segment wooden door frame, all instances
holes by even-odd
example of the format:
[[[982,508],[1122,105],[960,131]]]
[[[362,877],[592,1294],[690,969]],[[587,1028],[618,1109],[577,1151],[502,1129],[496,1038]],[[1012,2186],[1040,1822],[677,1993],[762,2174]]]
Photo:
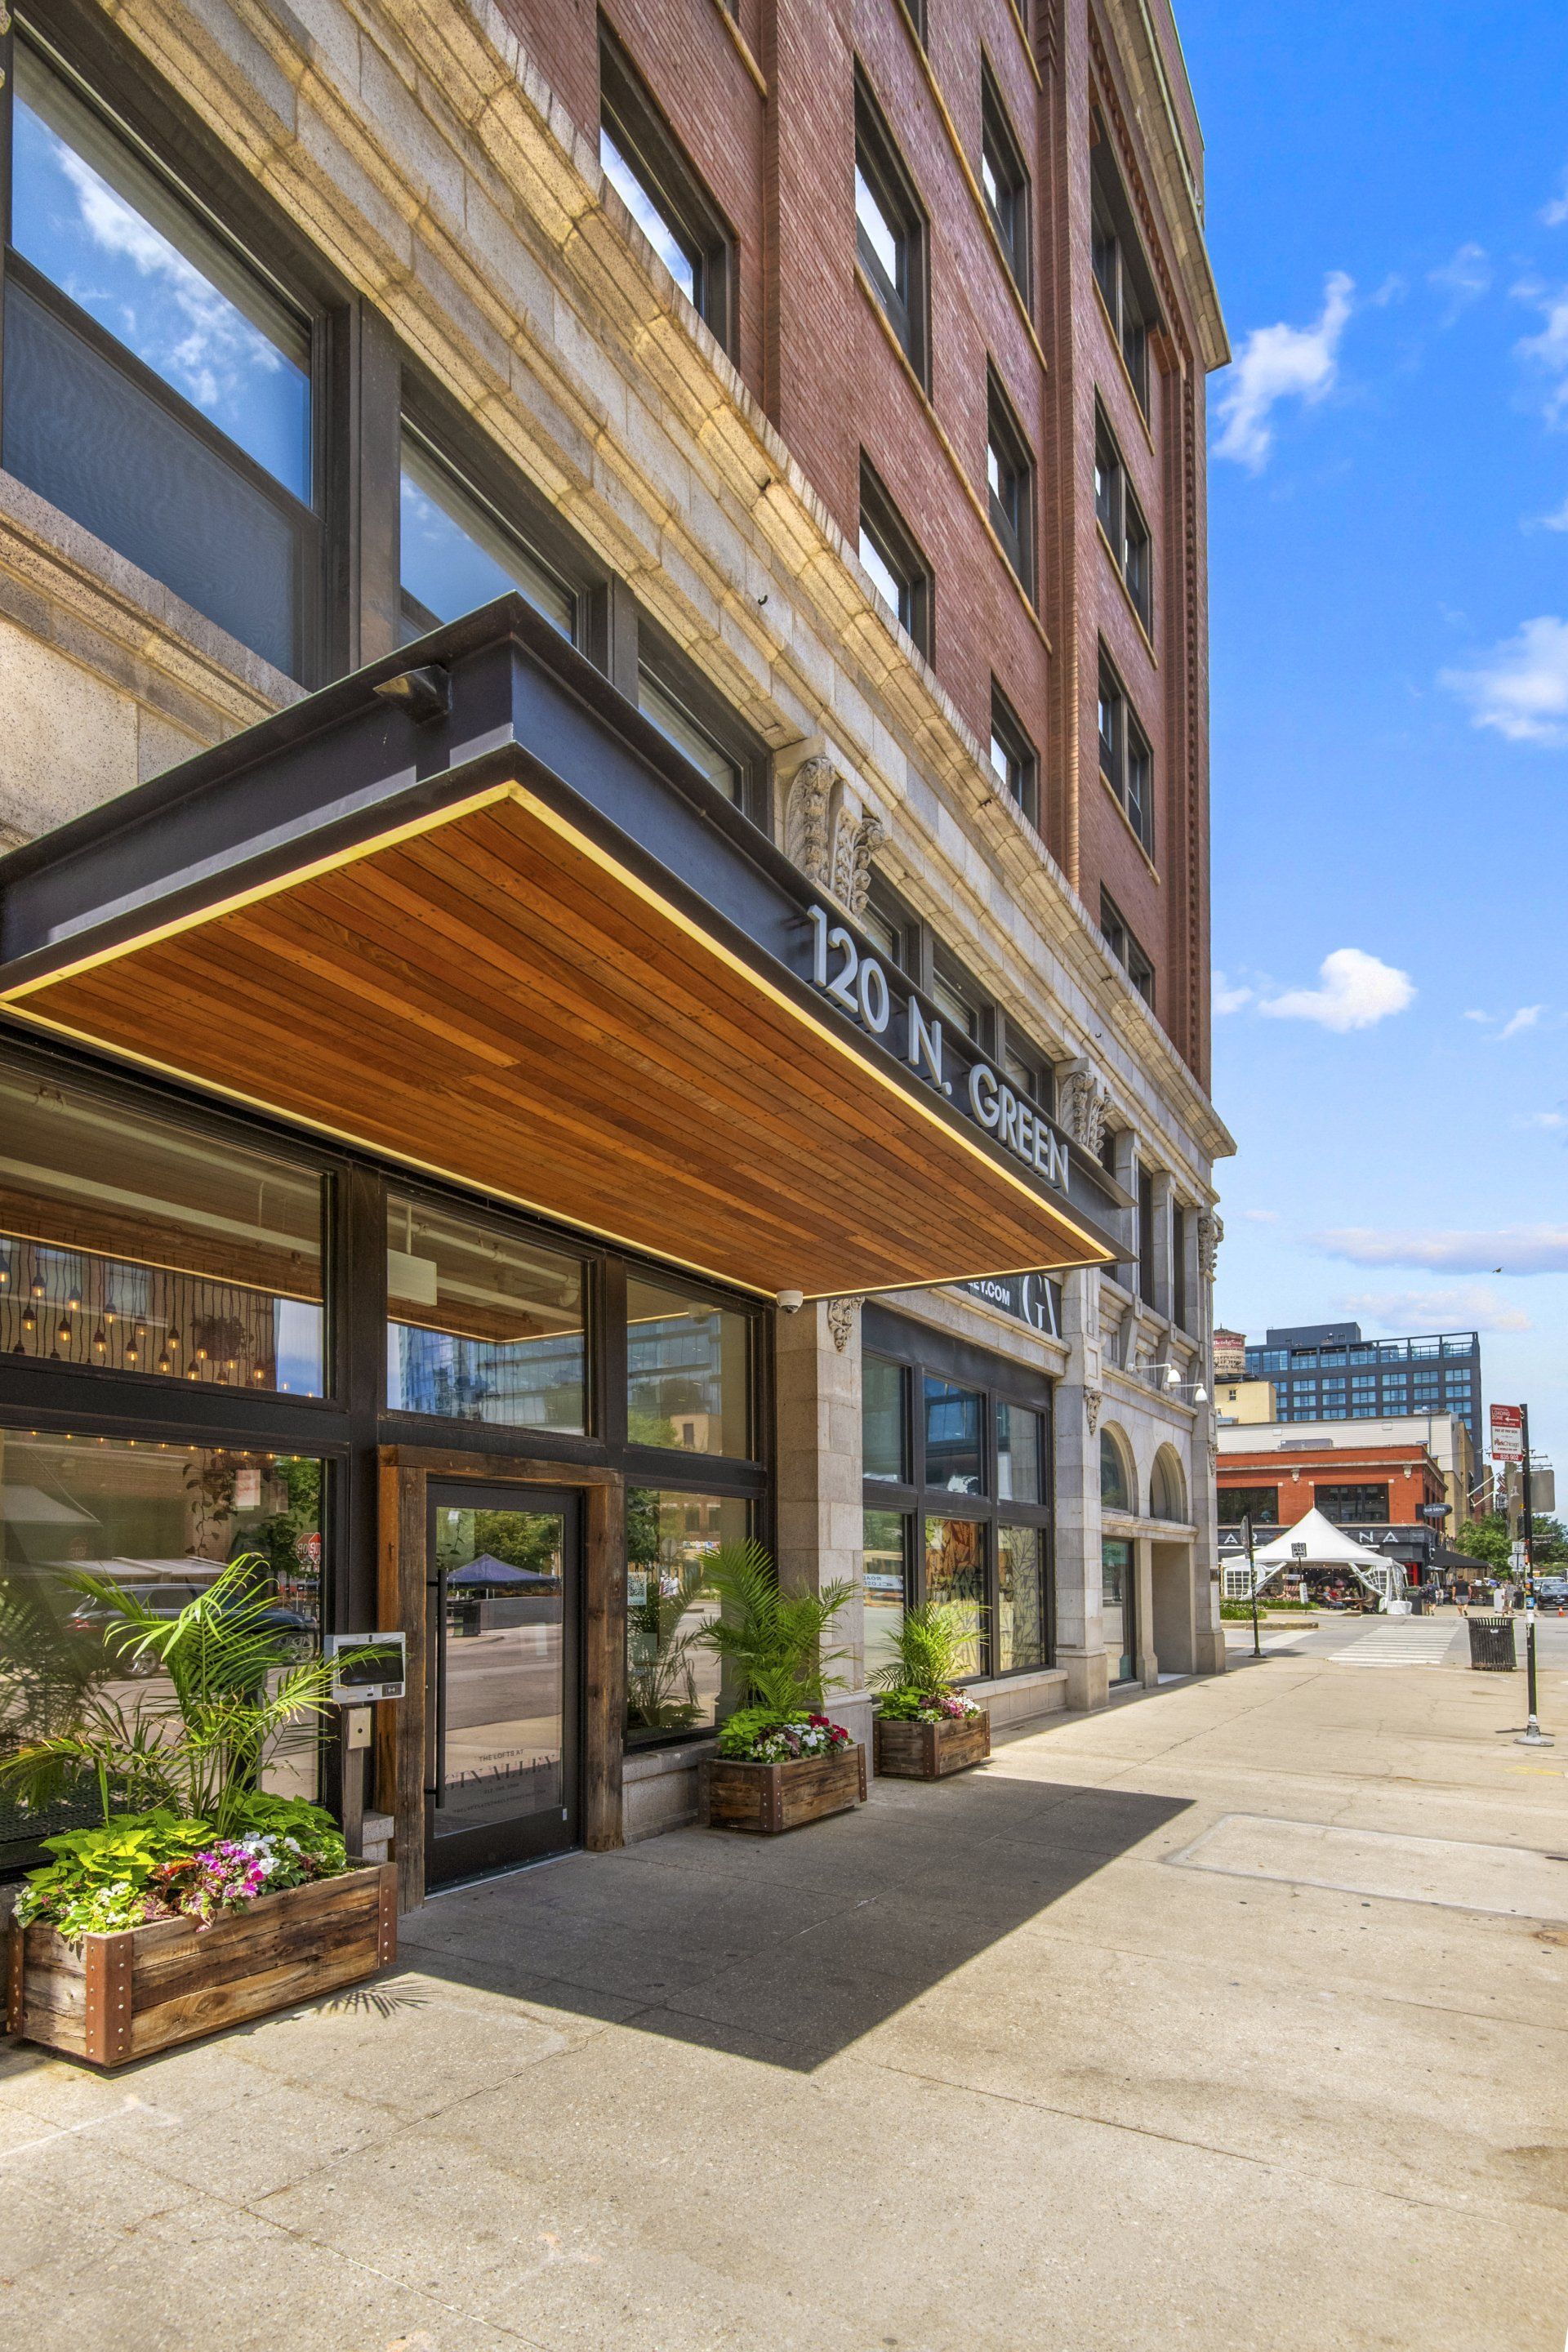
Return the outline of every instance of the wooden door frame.
[[[374,1773],[377,1808],[394,1816],[401,1909],[412,1910],[425,1898],[425,1795],[428,1487],[430,1480],[471,1480],[500,1486],[571,1488],[582,1497],[584,1527],[581,1628],[583,1667],[581,1819],[584,1848],[603,1852],[621,1846],[626,1692],[625,1476],[619,1471],[553,1460],[405,1446],[378,1447],[378,1630],[405,1632],[407,1648],[405,1696],[376,1708]]]

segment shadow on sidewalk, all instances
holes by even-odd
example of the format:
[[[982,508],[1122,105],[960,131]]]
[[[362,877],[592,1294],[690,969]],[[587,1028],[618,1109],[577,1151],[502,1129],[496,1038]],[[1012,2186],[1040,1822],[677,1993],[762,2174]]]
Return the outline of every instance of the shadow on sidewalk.
[[[1186,1810],[1184,1800],[981,1773],[940,1784],[878,1781],[867,1807],[773,1839],[684,1828],[614,1854],[577,1854],[434,1897],[401,1924],[400,1958],[416,1970],[797,2071],[818,2066]]]

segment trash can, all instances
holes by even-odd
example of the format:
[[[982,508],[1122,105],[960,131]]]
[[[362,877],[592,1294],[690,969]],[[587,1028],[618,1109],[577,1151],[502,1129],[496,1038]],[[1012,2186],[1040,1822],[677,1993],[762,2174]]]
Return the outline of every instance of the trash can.
[[[1474,1671],[1514,1671],[1516,1664],[1513,1620],[1504,1615],[1479,1616],[1472,1614],[1467,1620],[1469,1642],[1469,1664]]]

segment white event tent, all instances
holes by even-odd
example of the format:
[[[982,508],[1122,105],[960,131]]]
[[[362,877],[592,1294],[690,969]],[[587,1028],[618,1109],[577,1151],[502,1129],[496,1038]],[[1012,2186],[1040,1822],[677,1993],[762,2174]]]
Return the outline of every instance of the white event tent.
[[[1280,1570],[1308,1568],[1345,1570],[1385,1604],[1395,1595],[1397,1565],[1333,1525],[1320,1509],[1312,1508],[1305,1517],[1282,1529],[1268,1544],[1255,1548],[1253,1555],[1256,1580],[1258,1590]]]

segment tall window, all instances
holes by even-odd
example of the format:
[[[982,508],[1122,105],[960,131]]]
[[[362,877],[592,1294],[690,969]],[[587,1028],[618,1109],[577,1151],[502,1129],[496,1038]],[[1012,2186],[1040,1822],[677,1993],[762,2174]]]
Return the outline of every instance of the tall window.
[[[1022,809],[1033,824],[1038,824],[1038,762],[1035,748],[999,687],[993,679],[989,749],[989,763],[999,788]]]
[[[422,435],[405,425],[402,440],[400,491],[400,569],[402,628],[406,642],[510,591],[517,590],[564,635],[574,635],[576,600],[571,590],[484,499],[447,466]]]
[[[1332,1522],[1339,1525],[1382,1524],[1389,1523],[1389,1485],[1384,1483],[1321,1485],[1313,1486],[1315,1507]]]
[[[981,181],[987,210],[1020,293],[1027,305],[1030,281],[1029,182],[1021,150],[998,88],[988,66],[983,62]]]
[[[637,1276],[626,1286],[627,1348],[627,1435],[631,1444],[740,1458],[748,1454],[749,1333],[746,1317],[716,1303],[687,1296]]]
[[[989,519],[1023,587],[1032,596],[1035,583],[1034,548],[1034,465],[1029,446],[1005,394],[993,372],[988,382],[987,428],[987,481]]]
[[[1158,319],[1151,276],[1132,224],[1131,212],[1110,153],[1109,136],[1098,115],[1094,120],[1099,135],[1091,154],[1091,259],[1093,273],[1141,409],[1149,411],[1149,337]]]
[[[1102,889],[1100,898],[1100,925],[1102,936],[1110,951],[1123,967],[1138,993],[1152,1006],[1153,1003],[1155,983],[1153,968],[1150,959],[1121,915],[1113,899]]]
[[[1138,1219],[1138,1286],[1140,1298],[1147,1305],[1154,1305],[1156,1284],[1155,1221],[1152,1172],[1140,1163],[1137,1181]]]
[[[1048,1061],[1016,1033],[1009,1020],[1006,1030],[1006,1042],[1002,1058],[1003,1073],[1020,1097],[1050,1116],[1055,1115],[1055,1075]]]
[[[310,317],[84,88],[20,39],[16,48],[10,226],[5,306],[4,442],[5,468],[279,668],[299,677],[310,671],[320,571]]]
[[[856,147],[855,184],[858,256],[859,263],[921,383],[929,383],[927,311],[927,223],[913,183],[863,75],[858,69],[856,83]]]
[[[1223,1526],[1238,1526],[1244,1517],[1250,1517],[1255,1527],[1279,1525],[1279,1486],[1220,1487],[1217,1498],[1217,1522]]]
[[[924,556],[868,461],[862,456],[860,487],[859,559],[876,588],[921,651],[929,660],[932,647],[932,585]]]
[[[988,1358],[941,1362],[942,1341],[889,1316],[871,1324],[863,1365],[864,1530],[868,1662],[887,1657],[904,1601],[947,1601],[972,1605],[979,1619],[966,1657],[970,1675],[1005,1675],[1048,1665],[1052,1654],[1050,1524],[1052,1475],[1047,1396],[1036,1388],[1029,1402],[992,1382],[1024,1384],[1028,1374]]]
[[[1099,670],[1098,726],[1100,771],[1143,848],[1153,854],[1152,759],[1148,739],[1136,717],[1121,679],[1105,649],[1101,646]]]
[[[732,343],[733,236],[620,43],[600,19],[600,158],[604,172],[674,279],[725,349]]]
[[[638,703],[648,718],[724,797],[738,803],[743,795],[743,766],[700,721],[675,681],[653,663],[646,660],[639,664]]]
[[[1097,409],[1094,485],[1096,516],[1131,600],[1147,631],[1152,628],[1152,572],[1149,530],[1141,509],[1130,487],[1121,451],[1102,412]]]
[[[387,1410],[510,1427],[581,1432],[586,1427],[586,1343],[584,1269],[577,1260],[496,1225],[392,1192],[387,1201]]]

